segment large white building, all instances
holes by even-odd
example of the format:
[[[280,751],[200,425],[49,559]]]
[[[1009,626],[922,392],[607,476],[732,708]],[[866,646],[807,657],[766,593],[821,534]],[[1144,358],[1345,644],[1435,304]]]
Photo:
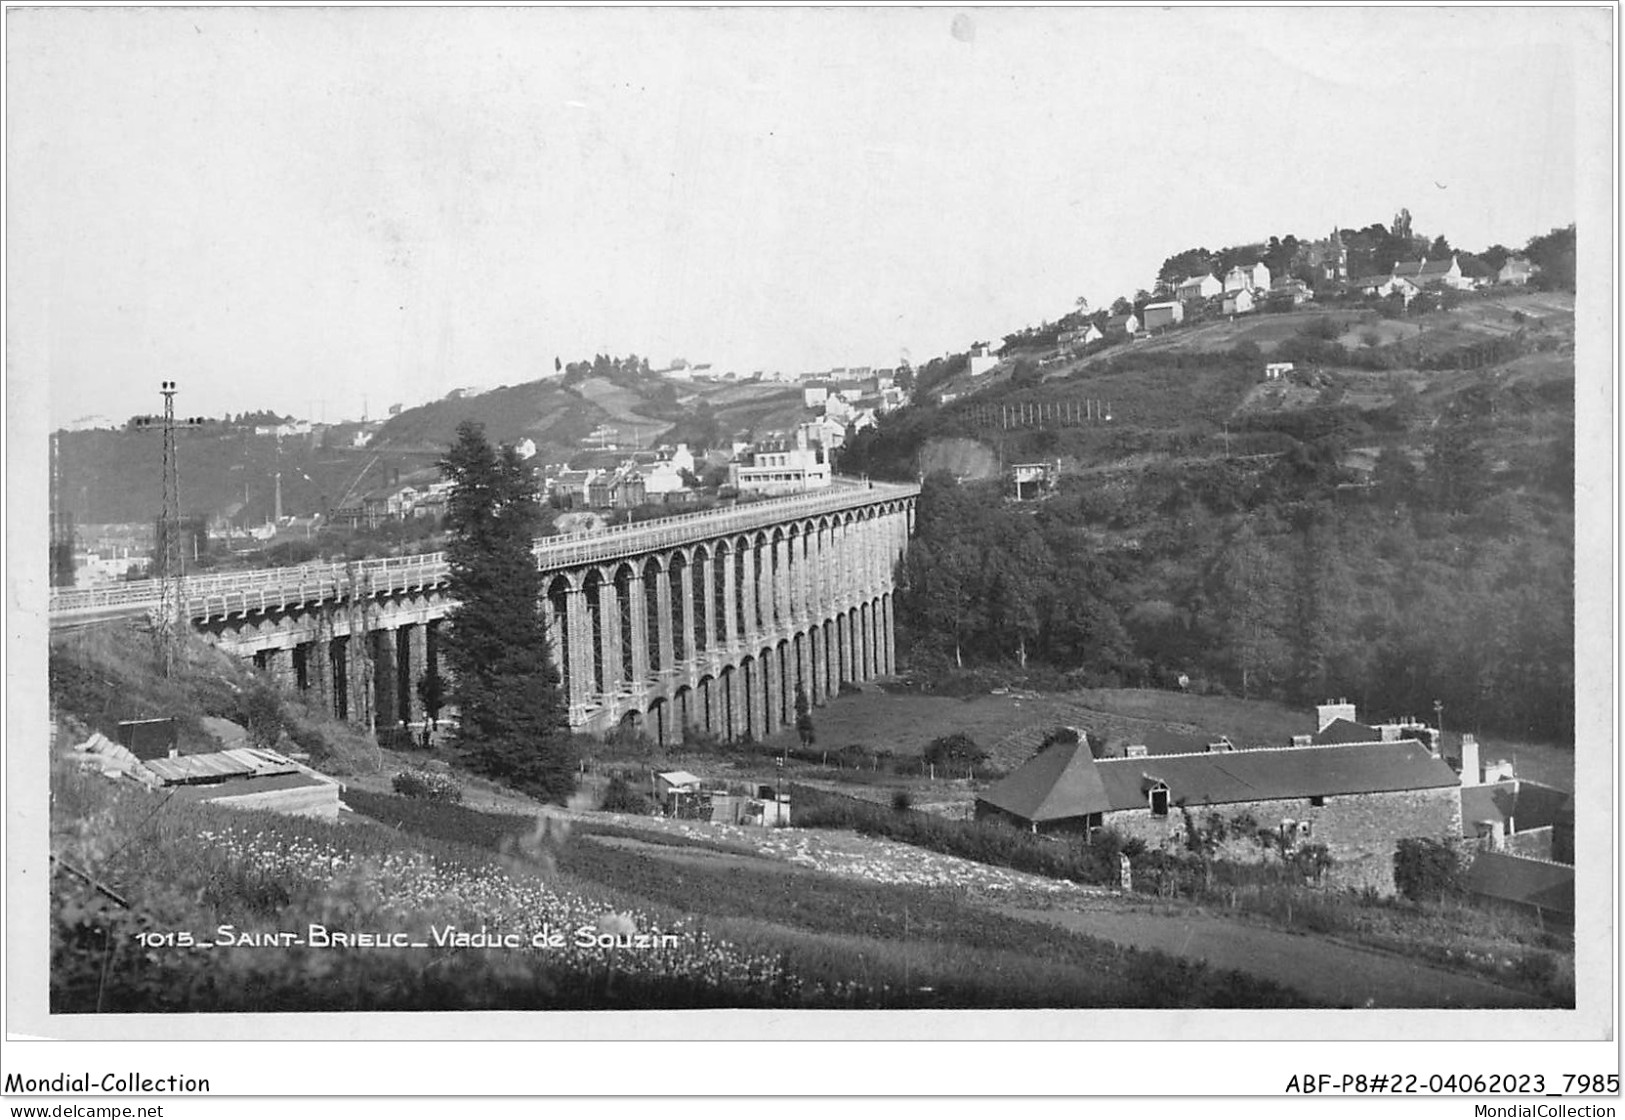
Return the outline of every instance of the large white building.
[[[730,483],[743,492],[774,495],[795,493],[830,486],[831,472],[828,455],[823,447],[802,447],[781,443],[761,444],[737,459],[729,465]]]

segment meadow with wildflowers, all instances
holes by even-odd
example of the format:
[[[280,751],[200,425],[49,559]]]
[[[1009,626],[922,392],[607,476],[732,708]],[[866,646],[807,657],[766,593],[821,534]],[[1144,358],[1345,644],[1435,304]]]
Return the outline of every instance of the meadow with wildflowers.
[[[375,816],[332,823],[193,804],[59,765],[53,774],[52,1009],[57,1012],[530,1009],[1042,1007],[1297,1005],[1294,994],[1266,983],[967,908],[957,889],[872,880],[782,861],[768,868],[679,867],[607,844],[587,826],[542,812],[529,819],[379,795],[356,797]],[[1176,991],[1160,979],[1172,974],[1182,979]]]

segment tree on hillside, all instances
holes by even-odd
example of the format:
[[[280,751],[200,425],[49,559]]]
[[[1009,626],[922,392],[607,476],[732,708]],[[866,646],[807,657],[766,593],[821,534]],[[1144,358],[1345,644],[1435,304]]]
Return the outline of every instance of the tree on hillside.
[[[1297,262],[1299,242],[1295,235],[1289,234],[1283,238],[1275,236],[1270,237],[1263,259],[1272,277],[1282,277],[1290,275],[1293,267]]]
[[[1160,267],[1156,277],[1159,284],[1172,288],[1187,279],[1208,274],[1213,268],[1213,254],[1204,248],[1192,248],[1176,254],[1166,259]]]
[[[444,645],[451,676],[450,697],[461,713],[456,741],[475,770],[507,782],[541,800],[561,800],[574,790],[572,749],[559,672],[551,661],[544,612],[547,608],[531,542],[545,530],[534,479],[512,447],[494,448],[486,439],[482,425],[467,420],[458,427],[457,441],[439,463],[443,476],[453,483],[447,517],[452,536],[447,548],[451,595],[455,600]]]
[[[1447,418],[1434,429],[1426,458],[1427,478],[1433,502],[1437,508],[1453,513],[1470,513],[1489,492],[1489,458],[1483,447],[1476,441],[1474,429],[1470,423],[1456,418]]]
[[[811,713],[811,705],[805,688],[798,683],[795,694],[795,724],[802,747],[812,747],[816,741],[816,735]]]
[[[1512,251],[1501,244],[1497,243],[1477,254],[1476,257],[1494,272],[1498,272],[1508,259],[1514,255]]]
[[[1528,242],[1525,255],[1539,270],[1534,279],[1535,284],[1542,287],[1574,291],[1576,284],[1576,226],[1571,223],[1568,227],[1555,229],[1548,234],[1535,237]]]

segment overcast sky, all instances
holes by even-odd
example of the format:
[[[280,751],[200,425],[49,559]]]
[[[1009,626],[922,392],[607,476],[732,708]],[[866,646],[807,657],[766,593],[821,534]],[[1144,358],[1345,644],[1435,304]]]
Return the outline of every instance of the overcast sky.
[[[1469,249],[1523,241],[1576,218],[1577,165],[1611,176],[1611,157],[1577,142],[1575,68],[1612,34],[1607,10],[1392,9],[1096,9],[56,9],[8,11],[8,377],[46,379],[53,426],[92,413],[118,419],[157,408],[160,380],[179,380],[183,414],[269,409],[332,420],[440,396],[453,386],[515,384],[597,351],[790,371],[928,358],[1066,312],[1080,294],[1100,303],[1149,285],[1163,258],[1177,251],[1381,222],[1408,206],[1417,230]]]

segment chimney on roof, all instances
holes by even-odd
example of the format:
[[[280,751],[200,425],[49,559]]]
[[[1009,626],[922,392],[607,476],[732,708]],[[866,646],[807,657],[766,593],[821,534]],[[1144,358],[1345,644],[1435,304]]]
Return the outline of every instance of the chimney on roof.
[[[1517,780],[1513,761],[1502,759],[1487,764],[1484,768],[1484,780],[1485,784]]]
[[[1317,731],[1323,731],[1333,722],[1339,719],[1345,719],[1351,722],[1357,722],[1355,705],[1348,704],[1346,700],[1341,700],[1334,704],[1329,699],[1327,703],[1317,706]]]
[[[1466,786],[1474,786],[1482,784],[1482,779],[1480,767],[1479,747],[1473,734],[1463,734],[1461,744],[1461,785]]]
[[[1148,752],[1146,744],[1129,744],[1126,748],[1126,752],[1125,757],[1132,758],[1137,758],[1146,757]]]

